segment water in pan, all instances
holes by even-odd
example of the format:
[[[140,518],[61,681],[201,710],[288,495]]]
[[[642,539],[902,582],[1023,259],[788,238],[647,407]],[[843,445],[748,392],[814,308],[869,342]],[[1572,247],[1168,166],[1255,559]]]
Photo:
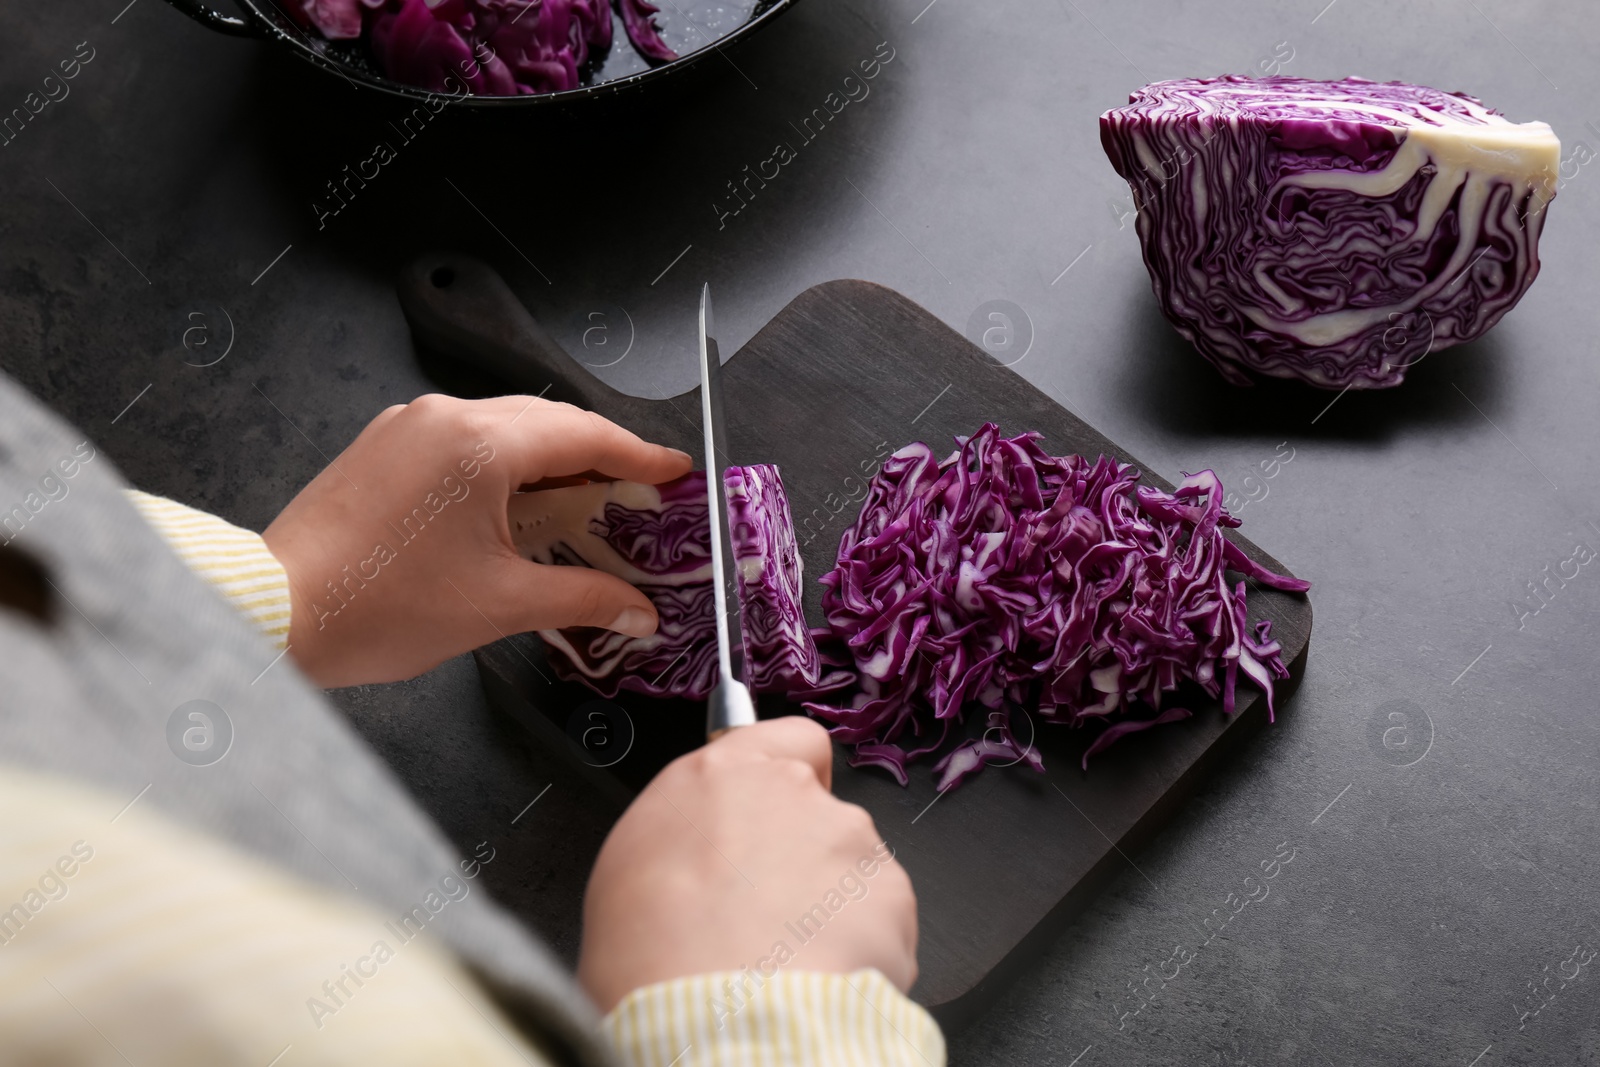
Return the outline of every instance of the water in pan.
[[[654,18],[666,43],[681,57],[715,43],[773,5],[773,0],[657,0],[652,0],[661,10]],[[584,84],[596,84],[636,74],[649,68],[649,63],[630,46],[619,17],[614,14],[614,42],[612,48],[585,77]]]

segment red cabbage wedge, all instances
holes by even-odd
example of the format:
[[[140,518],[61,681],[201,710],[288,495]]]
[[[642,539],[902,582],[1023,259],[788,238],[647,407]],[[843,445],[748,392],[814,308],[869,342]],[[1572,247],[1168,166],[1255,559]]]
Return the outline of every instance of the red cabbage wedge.
[[[848,672],[818,684],[805,706],[855,749],[852,764],[883,767],[905,784],[907,763],[943,748],[971,705],[988,711],[987,732],[950,750],[934,767],[941,793],[992,763],[1043,765],[1028,736],[1018,737],[1018,707],[1036,708],[1042,720],[1102,729],[1083,761],[1127,733],[1190,716],[1184,707],[1163,707],[1166,696],[1182,682],[1193,681],[1232,714],[1240,675],[1264,690],[1271,713],[1274,678],[1288,677],[1268,622],[1248,625],[1244,581],[1229,582],[1227,571],[1282,590],[1305,591],[1310,583],[1269,572],[1244,555],[1222,532],[1240,523],[1223,508],[1223,486],[1210,470],[1187,476],[1172,494],[1138,484],[1139,471],[1106,457],[1050,456],[1031,432],[1007,440],[988,423],[941,462],[926,444],[911,444],[893,454],[873,478],[857,522],[842,536],[836,569],[824,577],[823,660]]]
[[[652,696],[705,699],[715,683],[716,657],[707,496],[704,472],[696,472],[657,487],[618,480],[514,496],[508,511],[513,539],[522,554],[539,563],[589,566],[623,578],[644,591],[656,608],[661,622],[656,635],[640,639],[593,627],[540,631],[558,676],[583,683],[609,699],[624,689]],[[782,692],[818,684],[819,658],[801,609],[801,568],[787,499],[776,467],[759,465],[728,469],[725,478],[730,500],[732,551],[740,587],[748,682],[754,692]]]
[[[819,683],[820,658],[803,613],[802,565],[787,496],[775,466],[729,467],[724,477],[730,514],[730,538],[741,598],[740,618],[746,652],[746,683],[755,693],[778,693]]]
[[[1556,184],[1561,145],[1545,122],[1513,124],[1472,97],[1407,84],[1227,76],[1156,82],[1100,117],[1101,142],[1114,167],[1133,187],[1140,244],[1165,317],[1232,383],[1247,385],[1251,374],[1297,379],[1328,389],[1392,387],[1421,357],[1482,335],[1516,304],[1539,272],[1537,243]]]

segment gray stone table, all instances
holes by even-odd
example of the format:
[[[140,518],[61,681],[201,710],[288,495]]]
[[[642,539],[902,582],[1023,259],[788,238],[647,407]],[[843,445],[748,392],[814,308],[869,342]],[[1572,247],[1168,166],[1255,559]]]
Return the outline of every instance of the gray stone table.
[[[952,1041],[955,1062],[1023,1064],[1568,1064],[1600,1062],[1600,976],[1558,977],[1600,942],[1596,878],[1600,569],[1585,567],[1537,615],[1520,620],[1511,604],[1581,541],[1600,548],[1597,460],[1600,166],[1577,166],[1550,212],[1542,276],[1519,307],[1483,341],[1428,359],[1399,391],[1342,397],[1291,388],[1229,389],[1163,323],[1151,297],[1121,185],[1099,149],[1096,116],[1146,80],[1279,67],[1288,74],[1398,78],[1473,92],[1518,120],[1546,119],[1573,150],[1600,142],[1600,14],[1586,0],[1207,4],[1150,0],[806,0],[697,83],[643,114],[555,114],[488,123],[445,113],[318,229],[324,184],[390,140],[393,111],[333,77],[195,26],[158,0],[94,0],[0,8],[0,111],[17,106],[63,58],[92,53],[69,88],[0,153],[0,364],[87,432],[134,482],[259,528],[380,408],[432,389],[484,389],[470,373],[415,353],[391,288],[397,264],[428,247],[452,246],[489,258],[558,337],[620,389],[655,397],[693,384],[694,293],[709,279],[730,348],[811,283],[865,277],[902,291],[960,330],[983,301],[1005,298],[1025,309],[1034,343],[1015,369],[1169,477],[1206,466],[1240,480],[1282,449],[1294,454],[1242,513],[1248,535],[1315,583],[1316,630],[1306,683],[1279,722],[1240,755],[984,1018]],[[410,684],[342,691],[334,697],[458,841],[505,840],[492,888],[571,957],[583,880],[608,818],[559,764],[490,714],[467,657]],[[1135,988],[1283,843],[1298,850],[1265,899],[1253,905],[1134,1017]],[[863,97],[803,144],[793,127],[873,54],[891,55]],[[782,141],[795,157],[734,215],[726,186]],[[191,325],[223,344],[234,333],[229,356],[211,367],[180,341]]]

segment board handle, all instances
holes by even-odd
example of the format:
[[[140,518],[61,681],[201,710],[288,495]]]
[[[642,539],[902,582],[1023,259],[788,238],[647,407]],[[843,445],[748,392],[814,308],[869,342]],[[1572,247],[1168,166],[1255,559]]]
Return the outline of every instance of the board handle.
[[[606,414],[615,419],[641,402],[601,382],[578,364],[531,314],[496,271],[485,262],[463,253],[433,252],[417,257],[402,270],[397,286],[398,298],[416,341],[448,357],[463,360],[502,379],[526,394],[567,402]]]

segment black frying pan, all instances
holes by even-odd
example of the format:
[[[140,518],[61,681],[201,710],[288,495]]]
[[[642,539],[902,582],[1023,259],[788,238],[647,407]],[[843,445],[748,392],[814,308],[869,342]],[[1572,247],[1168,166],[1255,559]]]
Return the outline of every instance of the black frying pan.
[[[641,70],[620,27],[612,48],[588,77],[589,84],[563,92],[512,96],[464,96],[456,105],[484,109],[510,109],[611,97],[668,80],[751,35],[793,5],[796,0],[752,0],[750,15],[741,23],[719,34],[705,28],[705,20],[696,16],[696,9],[707,5],[689,0],[658,0],[664,18],[687,19],[694,27],[691,51],[682,51],[678,59]],[[440,94],[382,77],[369,56],[364,42],[328,41],[301,29],[287,17],[280,5],[288,0],[235,0],[242,15],[220,13],[203,0],[168,0],[175,7],[206,26],[229,35],[264,39],[351,83],[412,100],[435,98]]]

